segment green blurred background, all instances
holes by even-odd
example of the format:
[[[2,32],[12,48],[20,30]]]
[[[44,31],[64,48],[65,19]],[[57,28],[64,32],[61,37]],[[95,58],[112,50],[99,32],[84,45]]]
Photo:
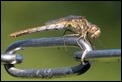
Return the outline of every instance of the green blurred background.
[[[102,47],[99,43],[95,42],[94,43],[96,47],[96,49],[104,49],[121,48],[121,18],[121,2],[117,1],[88,1],[34,1],[26,1],[9,1],[2,1],[1,4],[1,25],[1,53],[4,53],[5,50],[9,45],[18,40],[33,38],[50,37],[62,36],[62,35],[64,31],[54,31],[44,32],[34,33],[29,35],[23,36],[17,38],[13,38],[9,37],[9,34],[16,31],[32,27],[44,25],[46,21],[71,15],[79,15],[84,16],[91,22],[97,25],[101,28],[101,32],[102,32],[99,39],[96,39],[101,42],[102,42]],[[29,48],[23,51],[17,53],[24,55],[23,56],[24,59],[22,64],[16,65],[16,67],[21,69],[30,68],[41,68],[49,68],[69,66],[73,66],[78,64],[81,62],[76,61],[73,57],[73,53],[81,49],[73,47],[68,47],[68,51],[66,51],[64,47],[60,47],[56,46],[57,47],[51,47],[43,48],[45,47],[35,48]],[[59,78],[46,79],[34,78],[19,78],[11,76],[6,72],[3,65],[1,65],[1,80],[4,81],[25,81],[23,80],[30,81],[34,81],[34,80],[38,81],[43,80],[54,81],[58,80],[59,81],[63,80],[76,81],[95,81],[100,80],[98,81],[109,80],[121,80],[121,62],[115,61],[114,62],[114,58],[112,61],[102,62],[106,60],[104,60],[100,62],[93,62],[91,68],[85,74],[77,76],[76,75]]]

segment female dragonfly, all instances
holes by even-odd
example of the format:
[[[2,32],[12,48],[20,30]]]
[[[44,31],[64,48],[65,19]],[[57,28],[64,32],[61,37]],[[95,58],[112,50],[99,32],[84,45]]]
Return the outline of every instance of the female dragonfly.
[[[101,33],[101,32],[100,28],[96,25],[89,22],[88,21],[87,19],[81,16],[77,16],[71,15],[69,16],[55,20],[47,23],[43,26],[35,27],[36,28],[31,28],[27,29],[12,33],[12,34],[9,35],[12,37],[16,37],[32,33],[44,31],[53,30],[57,30],[64,29],[69,30],[74,32],[76,34],[64,35],[65,36],[78,36],[77,42],[81,49],[82,47],[79,42],[79,41],[81,38],[89,44],[91,43],[87,40],[87,39],[89,35],[92,39],[94,38],[98,38]],[[84,54],[83,56],[82,54],[81,61],[84,62],[84,58],[86,54]]]

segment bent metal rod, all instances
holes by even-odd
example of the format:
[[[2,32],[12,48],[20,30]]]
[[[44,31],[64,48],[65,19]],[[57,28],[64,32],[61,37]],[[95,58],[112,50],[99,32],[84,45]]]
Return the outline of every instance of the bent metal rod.
[[[58,46],[64,45],[64,41],[63,40],[61,36],[61,38],[59,37],[51,37],[53,38],[48,38],[32,39],[18,41],[9,46],[6,50],[4,54],[9,55],[11,55],[11,57],[8,57],[9,58],[5,60],[5,57],[2,58],[4,58],[4,62],[8,60],[9,61],[5,64],[4,65],[6,70],[10,75],[18,77],[33,77],[46,78],[50,78],[56,76],[56,77],[59,76],[63,76],[73,74],[82,74],[86,72],[90,67],[91,63],[88,61],[85,62],[85,64],[80,63],[79,65],[71,67],[53,68],[55,69],[46,68],[48,69],[19,69],[14,66],[14,64],[21,63],[22,61],[22,57],[21,55],[17,56],[16,53],[18,50],[22,50],[27,48],[28,47],[32,47],[51,46],[53,45]],[[64,38],[65,42],[67,46],[78,46],[76,40],[78,38],[72,37],[70,38]],[[90,47],[83,39],[80,39],[79,42],[83,48],[85,55],[86,53],[87,52],[92,51],[91,45]],[[14,55],[15,55],[14,57],[13,55]],[[13,57],[12,59],[12,55]]]

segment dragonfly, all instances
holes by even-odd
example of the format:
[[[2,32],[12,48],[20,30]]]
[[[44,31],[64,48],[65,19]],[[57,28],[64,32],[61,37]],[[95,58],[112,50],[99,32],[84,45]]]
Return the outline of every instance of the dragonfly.
[[[82,47],[79,42],[80,39],[84,39],[84,41],[85,41],[90,45],[91,45],[90,41],[88,39],[89,35],[91,39],[95,39],[99,37],[101,33],[101,31],[99,27],[97,25],[93,24],[86,19],[86,18],[82,16],[71,15],[63,18],[61,18],[57,19],[49,22],[42,26],[31,28],[15,32],[9,35],[12,37],[16,37],[32,33],[39,32],[43,31],[56,30],[64,29],[69,30],[75,33],[75,34],[64,35],[63,37],[70,36],[76,36],[79,38],[76,40],[81,49],[82,49]],[[82,54],[81,61],[84,62],[84,58],[86,54],[84,54],[83,56]]]

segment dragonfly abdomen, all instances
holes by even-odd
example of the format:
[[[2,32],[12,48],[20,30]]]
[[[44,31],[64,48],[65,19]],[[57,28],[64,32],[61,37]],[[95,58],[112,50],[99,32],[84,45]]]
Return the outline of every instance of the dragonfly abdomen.
[[[16,37],[28,34],[38,32],[52,30],[57,30],[64,29],[65,28],[63,24],[57,23],[59,24],[52,24],[38,27],[27,29],[16,32],[15,32],[9,35],[12,37]]]

